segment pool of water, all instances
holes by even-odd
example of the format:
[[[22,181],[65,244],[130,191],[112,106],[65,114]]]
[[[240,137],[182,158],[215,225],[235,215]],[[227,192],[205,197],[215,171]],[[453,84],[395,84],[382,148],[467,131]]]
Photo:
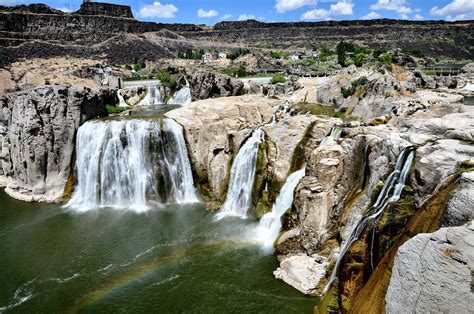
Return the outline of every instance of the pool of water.
[[[474,106],[474,96],[465,96],[464,99],[464,105],[470,106]]]
[[[273,277],[272,272],[278,265],[274,255],[263,253],[261,247],[252,241],[255,223],[236,219],[224,219],[216,222],[214,215],[206,212],[201,204],[182,206],[170,205],[140,213],[129,210],[121,211],[105,208],[79,213],[52,204],[25,203],[10,198],[1,190],[0,195],[0,274],[1,281],[0,298],[0,312],[57,313],[130,313],[168,312],[220,313],[310,313],[317,302],[315,298],[306,297],[291,287]]]

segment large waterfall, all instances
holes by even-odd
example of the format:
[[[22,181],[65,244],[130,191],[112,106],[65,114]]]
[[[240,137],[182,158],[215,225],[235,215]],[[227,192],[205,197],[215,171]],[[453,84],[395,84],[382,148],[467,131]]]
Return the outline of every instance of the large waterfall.
[[[164,92],[160,86],[155,86],[149,85],[148,84],[147,89],[145,96],[140,102],[138,105],[140,106],[155,105],[164,103]]]
[[[375,202],[370,209],[364,216],[352,231],[348,239],[347,239],[342,247],[330,278],[324,290],[324,293],[328,291],[332,283],[337,276],[340,263],[345,254],[350,247],[359,237],[369,223],[380,218],[387,206],[395,203],[399,200],[405,184],[415,153],[412,148],[405,148],[398,157],[395,170],[389,175]]]
[[[288,208],[290,208],[293,202],[294,195],[294,191],[299,182],[305,175],[305,166],[301,169],[294,172],[288,177],[272,207],[271,212],[267,213],[261,218],[257,231],[258,241],[262,243],[265,249],[269,250],[273,247],[273,243],[277,238],[281,228],[281,218]]]
[[[94,121],[88,122],[79,128],[77,139],[77,186],[68,206],[82,210],[99,207],[132,208],[138,210],[143,210],[148,208],[150,204],[196,202],[197,198],[195,193],[190,165],[188,158],[181,127],[171,119],[166,119],[161,121],[147,120],[128,120]]]
[[[257,155],[259,146],[263,141],[264,131],[260,128],[258,128],[240,149],[232,165],[230,179],[230,183],[226,200],[223,206],[217,216],[219,219],[228,216],[237,216],[242,218],[246,218],[247,212],[251,205],[253,187],[255,176]]]

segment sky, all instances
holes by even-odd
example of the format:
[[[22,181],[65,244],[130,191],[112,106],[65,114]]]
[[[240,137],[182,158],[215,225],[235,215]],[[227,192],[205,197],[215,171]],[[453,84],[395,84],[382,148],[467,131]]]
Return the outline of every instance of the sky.
[[[170,23],[188,23],[212,25],[223,20],[239,20],[254,19],[269,22],[344,20],[387,18],[417,20],[459,20],[474,19],[474,0],[113,0],[103,0],[97,2],[107,2],[119,4],[130,5],[134,15],[137,20]],[[6,5],[23,4],[42,2],[52,7],[66,11],[76,11],[83,0],[0,0],[0,4]]]

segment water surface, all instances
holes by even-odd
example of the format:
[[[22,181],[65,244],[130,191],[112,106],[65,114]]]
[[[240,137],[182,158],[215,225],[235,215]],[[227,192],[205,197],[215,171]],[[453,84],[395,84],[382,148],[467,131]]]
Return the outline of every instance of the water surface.
[[[59,313],[131,313],[168,312],[219,313],[310,313],[317,300],[304,296],[294,289],[273,277],[272,272],[278,265],[275,256],[263,254],[260,246],[251,242],[254,223],[235,218],[225,219],[218,221],[199,204],[183,206],[170,205],[140,213],[128,210],[101,209],[78,213],[50,204],[24,203],[10,198],[1,190],[0,195],[0,276],[2,284],[0,291],[0,312]]]

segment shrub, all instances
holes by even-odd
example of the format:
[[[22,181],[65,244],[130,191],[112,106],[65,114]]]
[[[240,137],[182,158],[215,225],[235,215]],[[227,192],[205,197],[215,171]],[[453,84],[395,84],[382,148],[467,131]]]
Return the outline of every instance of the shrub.
[[[161,86],[170,88],[171,87],[176,84],[176,79],[170,75],[171,74],[167,71],[160,71],[155,75],[156,79],[160,80],[160,82]]]
[[[133,69],[138,72],[139,71],[142,69],[144,69],[146,66],[144,62],[137,62],[139,63],[135,63],[133,66]]]
[[[227,68],[222,71],[223,73],[233,77],[237,76],[238,77],[244,77],[249,75],[245,67],[242,66],[238,68],[236,67]]]
[[[359,86],[362,86],[366,84],[367,82],[367,78],[364,76],[361,77],[353,82],[352,83],[350,87],[346,88],[341,87],[341,92],[344,98],[354,95],[354,94]]]
[[[272,84],[281,83],[285,83],[286,81],[286,79],[284,75],[280,73],[277,73],[273,75],[271,81]]]
[[[425,56],[423,52],[419,49],[418,48],[412,49],[408,49],[404,48],[406,49],[402,49],[402,52],[409,55],[419,58],[424,58]]]
[[[271,51],[270,54],[271,57],[275,59],[282,59],[288,55],[288,53],[281,51]]]

